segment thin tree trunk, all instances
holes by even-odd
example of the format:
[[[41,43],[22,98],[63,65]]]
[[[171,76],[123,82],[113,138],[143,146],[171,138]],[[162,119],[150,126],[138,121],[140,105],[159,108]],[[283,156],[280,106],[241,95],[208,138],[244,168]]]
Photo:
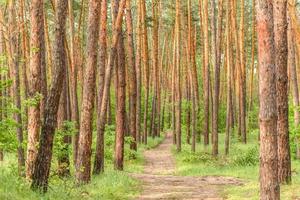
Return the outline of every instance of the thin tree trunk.
[[[230,57],[231,59],[232,54],[230,46],[231,44],[231,37],[230,28],[231,24],[230,21],[231,9],[231,5],[230,0],[227,0],[227,7],[226,18],[228,21],[228,23],[226,27],[226,53],[227,77],[227,106],[226,123],[226,127],[225,146],[225,154],[228,155],[229,153],[229,149],[230,139],[232,128],[231,120],[232,106],[232,92],[231,88],[232,84],[231,77],[232,71],[231,73],[232,63]]]
[[[290,72],[290,78],[292,89],[293,100],[294,110],[294,124],[296,129],[299,125],[300,121],[300,114],[298,108],[300,104],[299,101],[299,93],[298,84],[297,71],[295,53],[295,45],[294,33],[291,19],[289,16],[288,29],[288,65]],[[297,146],[296,151],[296,155],[297,159],[300,159],[300,151],[299,142],[296,136],[296,144]]]
[[[79,130],[79,116],[78,97],[77,91],[78,89],[77,84],[78,64],[78,60],[77,56],[80,56],[78,55],[78,51],[76,48],[75,34],[74,25],[73,1],[74,0],[70,0],[68,4],[69,17],[70,37],[70,55],[71,59],[70,72],[70,93],[71,113],[71,121],[75,123],[75,127]],[[78,143],[78,137],[79,131],[75,131],[77,132],[72,136],[73,156],[73,163],[76,164],[77,155]]]
[[[106,0],[102,0],[101,5],[101,21],[100,25],[99,50],[99,66],[98,77],[97,106],[97,132],[96,149],[94,165],[93,173],[95,174],[99,174],[99,173],[104,171],[104,135],[99,133],[101,133],[100,126],[100,122],[101,108],[104,86],[104,82],[105,72],[107,57],[107,2]]]
[[[290,152],[289,137],[288,114],[288,84],[287,63],[288,54],[287,31],[287,0],[274,0],[274,5],[273,9],[274,15],[274,30],[276,58],[276,75],[277,79],[276,83],[277,99],[277,110],[278,116],[277,123],[278,145],[278,178],[280,183],[291,183],[291,165]]]
[[[41,102],[40,107],[41,115],[41,122],[43,119],[44,113],[47,96],[47,66],[46,57],[45,55],[41,57],[41,94]],[[47,20],[46,13],[47,15],[47,11],[46,8],[44,13],[43,11],[43,21],[44,25],[43,28],[44,28],[43,32],[44,36],[44,41],[46,36],[46,30],[48,35],[48,31],[45,28],[45,24],[47,24]],[[41,45],[41,51],[46,52],[46,47],[45,42],[42,42]],[[51,63],[48,64],[51,66]],[[46,6],[44,5],[43,5],[44,7]],[[52,73],[51,75],[53,75]]]
[[[204,85],[204,126],[203,130],[204,136],[204,144],[205,146],[209,145],[209,80],[210,75],[209,64],[209,43],[208,24],[208,0],[204,0],[203,3],[203,28],[204,56]]]
[[[239,69],[240,75],[240,80],[239,84],[240,92],[240,115],[241,129],[242,141],[243,143],[247,143],[246,123],[246,73],[245,48],[244,41],[245,39],[244,26],[245,15],[244,17],[245,11],[244,4],[245,0],[241,0],[240,5],[241,12],[240,21],[239,35],[240,55],[240,71]]]
[[[130,80],[129,85],[130,107],[130,117],[129,121],[130,125],[130,132],[133,139],[133,141],[130,146],[130,148],[136,151],[137,149],[137,140],[136,125],[137,97],[136,99],[137,93],[137,82],[136,65],[135,56],[134,45],[133,30],[132,23],[131,4],[131,0],[126,0],[126,21],[127,33],[128,53],[128,59],[129,79]]]
[[[191,134],[191,108],[190,104],[191,100],[191,86],[190,86],[191,84],[188,77],[188,71],[186,70],[185,80],[186,86],[186,97],[188,104],[186,108],[186,143],[189,144],[190,144]],[[185,66],[188,67],[188,65]]]
[[[30,52],[29,51],[29,46],[27,30],[27,26],[25,22],[26,15],[25,14],[25,8],[24,10],[25,5],[24,0],[21,0],[20,3],[20,30],[22,37],[22,46],[21,44],[22,50],[22,55],[23,63],[21,67],[21,71],[22,73],[21,78],[22,76],[22,82],[24,93],[24,99],[27,100],[28,98],[28,82],[27,71],[29,60],[29,56]],[[28,127],[28,122],[27,118],[28,114],[28,110],[27,105],[24,109],[24,112],[26,117],[23,121],[23,127]]]
[[[212,116],[212,155],[217,157],[218,153],[218,119],[219,99],[219,89],[220,75],[219,77],[220,70],[219,66],[217,64],[217,56],[216,35],[216,15],[215,4],[215,0],[212,0],[211,3],[211,54],[212,66],[213,64],[215,74],[214,75],[214,95],[212,109],[213,109]]]
[[[141,2],[142,24],[143,46],[143,64],[145,69],[146,91],[145,102],[144,121],[144,144],[147,144],[148,130],[147,121],[148,123],[148,106],[149,98],[150,78],[149,60],[148,49],[148,35],[147,31],[146,12],[146,5],[145,0],[141,0]]]
[[[137,25],[136,48],[136,69],[137,89],[137,93],[136,97],[137,101],[136,106],[136,126],[137,142],[141,142],[141,135],[140,131],[141,127],[141,77],[141,65],[142,57],[141,53],[142,49],[142,29],[141,14],[142,16],[141,9],[141,5],[140,0],[138,0],[137,3],[138,10],[137,15]]]
[[[175,129],[176,135],[177,152],[180,152],[181,150],[181,66],[180,59],[181,61],[180,55],[181,57],[180,46],[180,36],[181,36],[180,32],[180,28],[181,24],[180,21],[181,11],[181,7],[180,0],[176,0],[176,26],[175,30],[176,58],[176,70],[177,74],[176,87],[176,125]]]
[[[249,94],[250,92],[249,99],[249,106],[248,110],[251,111],[252,111],[253,103],[253,92],[254,76],[255,58],[255,53],[256,43],[255,39],[256,33],[255,18],[256,16],[255,7],[256,5],[254,0],[252,3],[252,31],[251,46],[252,44],[251,51],[251,61],[250,78],[250,85]]]
[[[19,66],[18,39],[18,33],[16,30],[17,24],[16,19],[15,8],[14,6],[15,2],[14,0],[10,0],[9,3],[9,16],[8,20],[9,26],[9,37],[10,59],[10,70],[12,71],[13,77],[13,97],[15,106],[18,110],[18,111],[14,113],[14,118],[17,124],[16,132],[18,144],[17,150],[18,154],[18,169],[19,175],[23,175],[22,170],[23,172],[23,167],[25,166],[25,162],[23,144],[23,131],[21,113],[21,107],[20,84]]]
[[[114,168],[117,170],[123,170],[124,154],[124,139],[126,128],[126,80],[125,73],[126,75],[125,62],[125,53],[123,33],[121,28],[119,35],[120,34],[117,46],[117,53],[118,57],[117,60],[118,62],[116,66],[116,83],[115,87],[116,93],[116,136],[115,147]],[[115,20],[119,9],[124,9],[123,7],[119,7],[120,0],[113,0],[113,12],[114,17],[113,21]]]
[[[173,132],[173,143],[175,146],[176,142],[176,133],[175,129],[176,123],[176,113],[175,115],[176,109],[176,86],[176,78],[175,80],[176,74],[176,51],[175,30],[174,28],[173,41],[173,55],[172,72],[172,95],[171,99],[172,105],[172,112],[171,110],[172,116],[172,125],[171,125]]]

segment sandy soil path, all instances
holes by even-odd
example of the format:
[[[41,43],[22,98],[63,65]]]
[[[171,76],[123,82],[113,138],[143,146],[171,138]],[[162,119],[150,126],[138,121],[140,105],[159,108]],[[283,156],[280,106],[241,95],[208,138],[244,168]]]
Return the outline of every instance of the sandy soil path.
[[[133,174],[131,175],[141,181],[143,191],[141,195],[135,199],[140,200],[148,200],[159,199],[172,200],[170,199],[187,200],[191,199],[198,200],[220,200],[225,199],[220,195],[225,187],[231,185],[240,185],[243,183],[239,180],[234,178],[226,177],[206,176],[208,177],[199,177],[177,176],[173,175],[175,171],[175,162],[171,152],[172,140],[170,132],[166,137],[166,138],[157,148],[146,151],[144,154],[146,162],[145,164],[144,173],[140,174]]]

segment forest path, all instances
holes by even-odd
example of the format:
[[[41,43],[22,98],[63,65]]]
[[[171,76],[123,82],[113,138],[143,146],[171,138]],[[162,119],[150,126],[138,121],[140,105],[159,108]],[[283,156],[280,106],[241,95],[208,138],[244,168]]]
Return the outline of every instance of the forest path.
[[[141,181],[143,191],[141,195],[135,199],[140,200],[163,199],[168,200],[175,199],[182,200],[194,199],[201,200],[220,200],[224,199],[220,195],[225,186],[232,185],[240,185],[243,183],[239,180],[234,178],[213,176],[198,177],[182,176],[175,176],[175,162],[171,152],[172,142],[172,134],[168,133],[164,141],[157,147],[153,149],[145,151],[144,155],[146,161],[144,171],[142,174],[132,174],[133,177]]]

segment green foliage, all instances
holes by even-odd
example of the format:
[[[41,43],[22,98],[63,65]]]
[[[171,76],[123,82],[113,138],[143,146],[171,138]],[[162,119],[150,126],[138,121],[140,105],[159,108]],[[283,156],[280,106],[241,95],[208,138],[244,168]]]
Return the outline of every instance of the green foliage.
[[[202,162],[200,163],[207,164],[212,164],[214,163],[212,159],[211,155],[205,152],[199,152],[193,153],[189,150],[185,149],[182,152],[182,156],[181,161],[184,163],[191,163],[189,164],[197,163]]]
[[[34,97],[26,99],[25,101],[24,99],[24,105],[28,107],[32,106],[33,107],[38,106],[43,96],[41,95],[43,94],[37,93],[34,95]]]
[[[252,107],[252,110],[248,110],[247,115],[248,119],[247,120],[247,127],[248,125],[247,129],[252,130],[260,128],[258,126],[258,122],[259,108],[258,104],[254,103]]]
[[[295,122],[294,115],[295,110],[296,110],[300,111],[300,107],[290,106],[289,107],[289,124],[290,138],[290,142],[291,154],[294,159],[296,156],[297,140],[300,141],[300,126],[295,126]],[[290,98],[290,105],[292,105],[292,101]]]
[[[211,155],[211,147],[204,148],[202,144],[197,144],[195,153],[192,153],[190,145],[184,144],[182,146],[182,153],[177,153],[174,148],[173,152],[176,158],[176,174],[187,176],[228,176],[244,179],[244,185],[240,186],[227,186],[224,192],[223,197],[227,199],[234,200],[259,199],[259,186],[258,182],[259,176],[259,150],[258,137],[259,129],[249,129],[248,138],[248,144],[242,144],[237,137],[232,137],[230,143],[230,151],[228,156],[224,155],[224,134],[219,134],[219,156],[216,158]],[[299,198],[300,190],[300,162],[297,160],[292,160],[292,178],[293,182],[292,185],[284,186],[281,187],[281,198],[287,200]]]
[[[1,79],[0,82],[0,94],[1,92],[0,100],[2,104],[0,110],[2,118],[0,121],[0,149],[1,149],[8,152],[15,151],[18,145],[17,143],[17,139],[15,133],[17,127],[20,126],[14,119],[13,116],[14,113],[19,113],[23,112],[21,111],[15,107],[12,101],[13,100],[11,97],[4,95],[5,93],[4,91],[9,89],[10,88],[12,84],[12,80],[8,79]],[[1,66],[0,71],[1,76],[7,76],[8,70],[9,69],[5,66]],[[5,62],[6,56],[1,56],[0,59],[1,63]]]
[[[242,167],[245,166],[254,166],[258,164],[259,162],[259,155],[258,157],[259,151],[257,146],[255,146],[247,149],[247,151],[241,151],[233,149],[233,151],[235,151],[239,152],[239,153],[233,156],[233,159],[232,164],[238,166]]]
[[[11,151],[15,151],[17,146],[17,142],[15,133],[15,129],[17,126],[17,125],[13,119],[9,118],[5,119],[0,121],[0,149],[10,152]]]
[[[71,149],[67,147],[69,146],[69,144],[68,142],[74,134],[76,134],[78,130],[76,128],[75,122],[67,121],[66,120],[63,124],[62,128],[56,131],[54,143],[54,147],[53,149],[54,155],[60,158],[64,156],[69,155]]]
[[[108,170],[103,174],[99,176],[93,177],[92,181],[90,184],[80,187],[76,186],[74,181],[72,178],[64,179],[60,179],[56,177],[51,177],[49,184],[49,191],[45,194],[39,194],[30,190],[30,183],[17,175],[17,168],[9,166],[16,166],[15,161],[9,160],[0,165],[0,199],[7,200],[5,199],[24,200],[59,200],[63,199],[82,200],[88,200],[101,199],[105,200],[124,199],[132,199],[140,190],[136,181],[123,172]],[[13,156],[9,157],[13,159]]]

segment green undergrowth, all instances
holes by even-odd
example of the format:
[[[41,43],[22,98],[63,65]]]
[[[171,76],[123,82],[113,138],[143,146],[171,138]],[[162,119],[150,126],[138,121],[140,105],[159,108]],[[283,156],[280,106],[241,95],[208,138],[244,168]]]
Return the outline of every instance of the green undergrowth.
[[[175,147],[172,148],[176,159],[176,174],[184,176],[222,176],[235,177],[241,179],[245,184],[241,186],[226,186],[223,196],[227,199],[235,200],[248,199],[259,199],[259,146],[257,141],[258,135],[258,131],[252,131],[249,136],[247,145],[240,143],[236,137],[231,137],[230,152],[228,156],[225,155],[224,146],[224,134],[219,134],[219,156],[215,159],[211,154],[211,147],[204,148],[202,143],[198,143],[196,147],[196,152],[192,154],[190,145],[186,144],[183,144],[181,153],[177,153]],[[293,182],[291,185],[283,185],[281,188],[281,195],[282,199],[290,200],[295,199],[300,197],[300,161],[296,160],[292,160]]]
[[[107,200],[132,199],[141,192],[141,190],[139,182],[131,177],[127,172],[133,172],[138,173],[142,172],[144,163],[143,152],[148,149],[154,148],[163,141],[164,136],[154,139],[149,137],[147,146],[140,144],[137,152],[134,152],[129,149],[128,141],[126,142],[125,151],[125,156],[124,171],[122,172],[113,170],[113,151],[112,149],[113,143],[110,144],[109,132],[106,139],[105,166],[105,172],[98,176],[92,176],[92,180],[91,183],[84,186],[75,186],[73,176],[68,178],[61,179],[56,175],[57,165],[57,161],[54,156],[51,169],[51,177],[49,181],[49,188],[47,194],[41,194],[30,190],[30,183],[17,175],[17,161],[15,153],[5,153],[5,157],[3,162],[0,162],[0,200],[59,200],[64,199],[69,200],[92,200],[96,199]],[[75,173],[72,165],[70,169],[72,175]]]
[[[87,199],[85,200],[96,199],[130,199],[140,191],[140,189],[136,181],[128,176],[125,172],[120,172],[114,171],[110,169],[103,174],[92,179],[91,183],[85,186],[81,186],[79,187],[74,184],[74,180],[72,178],[64,179],[60,179],[56,177],[52,177],[50,180],[48,192],[45,194],[40,194],[33,191],[29,189],[30,184],[22,178],[18,178],[17,174],[11,173],[11,170],[4,170],[1,166],[0,173],[1,178],[0,185],[0,200],[12,200],[10,199],[18,200],[54,200],[69,199],[80,200]]]

